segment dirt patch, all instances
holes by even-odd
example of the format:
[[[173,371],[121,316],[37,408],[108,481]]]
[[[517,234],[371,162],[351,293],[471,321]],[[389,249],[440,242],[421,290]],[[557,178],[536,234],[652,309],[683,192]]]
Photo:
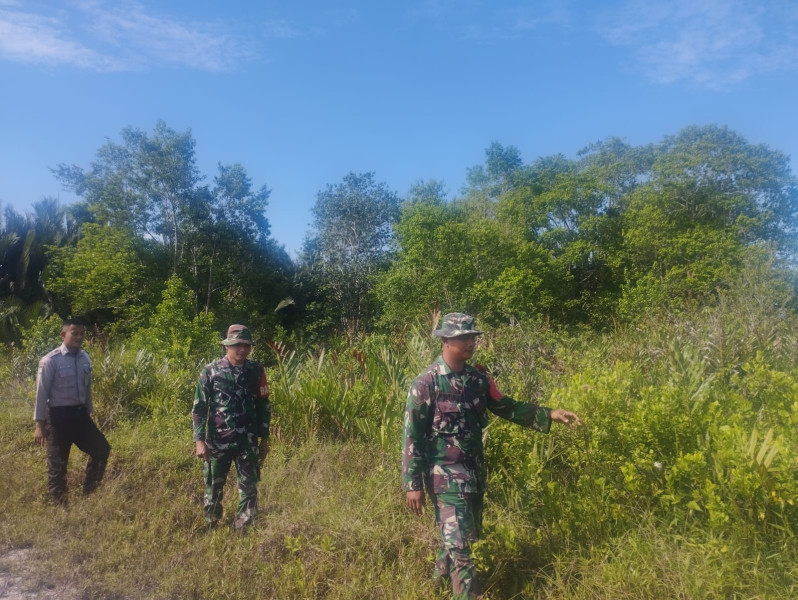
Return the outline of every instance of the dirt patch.
[[[29,548],[24,549],[14,549],[0,554],[0,600],[75,600],[79,597],[75,590],[58,586],[42,586],[38,584],[39,578],[31,575],[36,572],[36,561],[35,552]]]

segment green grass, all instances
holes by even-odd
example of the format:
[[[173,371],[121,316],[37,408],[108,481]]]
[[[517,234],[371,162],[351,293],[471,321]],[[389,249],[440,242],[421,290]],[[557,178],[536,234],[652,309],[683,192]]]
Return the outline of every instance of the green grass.
[[[44,450],[33,445],[30,400],[8,400],[0,420],[0,482],[4,491],[0,501],[4,524],[0,532],[1,549],[30,548],[42,563],[26,580],[31,587],[65,585],[84,598],[211,598],[215,599],[294,598],[437,598],[428,580],[436,541],[430,513],[420,520],[406,513],[398,486],[397,460],[358,442],[309,441],[294,447],[278,440],[266,462],[260,487],[261,519],[255,529],[242,537],[231,529],[236,497],[232,476],[225,493],[226,518],[217,530],[206,532],[201,515],[201,464],[191,455],[190,429],[163,428],[151,419],[109,431],[113,451],[105,483],[92,497],[79,496],[84,456],[76,451],[70,461],[70,507],[65,510],[47,504]],[[792,598],[798,590],[798,572],[795,549],[740,536],[717,537],[695,526],[676,530],[644,514],[639,525],[591,547],[561,540],[553,545],[532,528],[518,525],[529,520],[510,506],[497,501],[487,507],[488,536],[478,550],[491,598],[697,598]]]
[[[576,410],[586,425],[575,432],[557,427],[546,437],[494,419],[485,433],[489,476],[484,537],[474,551],[490,599],[786,599],[798,596],[798,317],[773,309],[774,302],[747,288],[727,298],[719,308],[666,316],[608,334],[505,328],[487,333],[480,344],[478,360],[497,372],[500,389],[519,399],[536,399]],[[193,456],[188,408],[198,359],[166,361],[120,348],[94,350],[95,405],[113,449],[105,482],[91,498],[79,497],[85,457],[75,450],[70,465],[71,504],[67,510],[52,507],[46,500],[45,452],[33,444],[32,397],[34,384],[19,358],[0,362],[0,523],[0,557],[20,547],[37,558],[35,565],[6,565],[24,570],[28,589],[64,584],[85,599],[220,599],[229,598],[432,599],[448,597],[429,585],[436,537],[430,512],[420,519],[408,514],[399,485],[399,443],[404,395],[409,381],[438,349],[421,331],[409,331],[399,337],[368,336],[353,345],[334,340],[327,348],[290,349],[275,344],[269,373],[274,413],[274,443],[260,482],[261,520],[250,534],[237,536],[231,526],[236,497],[233,475],[227,485],[223,526],[209,533],[203,526],[201,464]]]
[[[79,493],[85,457],[78,451],[70,458],[70,505],[66,510],[50,506],[46,500],[45,450],[32,445],[32,427],[27,402],[8,402],[2,418],[0,481],[5,491],[0,501],[4,524],[0,537],[3,549],[32,548],[43,563],[38,575],[41,586],[61,582],[77,589],[88,598],[427,598],[432,594],[426,579],[431,568],[429,557],[434,538],[429,521],[413,519],[404,511],[396,467],[363,445],[309,442],[295,448],[276,442],[264,468],[260,489],[261,518],[255,529],[242,537],[231,529],[237,494],[232,473],[226,489],[225,518],[217,530],[206,532],[201,515],[202,484],[200,463],[192,456],[188,421],[183,433],[161,432],[153,421],[115,429],[108,436],[113,448],[106,479],[96,494],[84,499]]]

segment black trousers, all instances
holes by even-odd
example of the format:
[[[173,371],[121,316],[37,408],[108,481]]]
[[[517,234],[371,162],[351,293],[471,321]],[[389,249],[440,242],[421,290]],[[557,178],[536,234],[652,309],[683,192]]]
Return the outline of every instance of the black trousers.
[[[67,487],[66,478],[69,455],[73,444],[89,456],[86,469],[83,493],[88,494],[95,490],[103,477],[111,448],[105,437],[92,420],[84,406],[69,406],[67,407],[50,407],[49,411],[47,447],[47,459],[50,494],[56,502],[62,503],[66,501]]]

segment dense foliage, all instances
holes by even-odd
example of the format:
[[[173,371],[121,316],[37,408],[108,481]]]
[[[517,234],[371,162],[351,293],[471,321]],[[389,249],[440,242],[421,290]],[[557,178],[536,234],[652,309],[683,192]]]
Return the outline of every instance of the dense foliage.
[[[398,257],[377,287],[387,323],[396,323],[429,310],[459,307],[499,323],[515,319],[524,322],[552,321],[564,324],[584,323],[596,327],[620,320],[633,320],[659,308],[677,308],[713,303],[757,245],[769,244],[783,254],[794,254],[798,191],[786,155],[762,146],[753,146],[723,127],[690,127],[658,144],[634,148],[614,138],[585,148],[576,161],[553,155],[523,166],[514,152],[495,144],[487,150],[486,168],[470,171],[470,186],[462,198],[448,204],[437,194],[412,194],[405,204],[397,230]]]
[[[313,209],[314,221],[299,258],[294,262],[270,235],[267,186],[255,187],[242,165],[220,165],[209,186],[197,168],[192,132],[176,132],[160,121],[151,134],[132,128],[123,130],[121,143],[107,141],[88,169],[61,163],[53,173],[82,200],[65,208],[48,199],[36,204],[26,217],[6,206],[0,226],[0,335],[4,341],[19,341],[22,328],[39,316],[81,314],[102,327],[128,334],[147,326],[169,277],[177,276],[192,292],[195,313],[213,314],[218,331],[231,321],[245,321],[269,339],[312,333],[315,340],[336,331],[352,336],[379,328],[389,331],[436,311],[465,310],[495,325],[512,322],[586,326],[597,329],[635,321],[653,311],[692,308],[713,304],[748,261],[778,259],[773,268],[781,269],[794,258],[798,220],[798,187],[786,154],[750,142],[722,126],[689,127],[656,143],[636,147],[614,138],[587,146],[574,160],[558,154],[524,163],[517,149],[494,143],[487,148],[485,163],[469,169],[462,195],[449,199],[442,181],[416,183],[402,200],[372,173],[350,173],[319,192]]]
[[[495,419],[485,432],[490,473],[485,538],[475,550],[492,598],[682,598],[794,597],[798,589],[795,542],[798,513],[798,348],[794,261],[798,187],[785,155],[718,126],[690,127],[656,144],[634,147],[614,138],[588,146],[574,160],[558,154],[524,163],[517,149],[493,143],[483,164],[468,170],[466,188],[450,199],[442,181],[419,181],[402,200],[372,173],[350,174],[317,194],[313,226],[300,257],[292,262],[269,232],[267,187],[255,188],[241,165],[221,166],[209,186],[196,166],[193,136],[158,123],[152,134],[126,128],[121,143],[105,143],[88,169],[60,164],[54,173],[82,199],[66,208],[47,198],[24,217],[6,206],[0,225],[0,340],[6,343],[0,373],[9,408],[0,415],[6,485],[0,508],[11,524],[0,535],[2,547],[53,548],[47,562],[67,580],[75,564],[92,573],[83,595],[114,598],[136,588],[145,597],[435,598],[426,579],[433,541],[431,524],[406,514],[398,488],[398,448],[408,383],[440,350],[428,333],[443,311],[471,311],[487,330],[477,354],[510,396],[575,409],[586,426],[539,436]],[[223,532],[200,536],[199,473],[191,468],[188,413],[199,368],[219,353],[218,334],[235,321],[250,324],[259,342],[253,356],[267,365],[274,406],[274,449],[261,484],[267,525],[241,541]],[[43,458],[30,448],[29,414],[36,360],[59,341],[60,317],[74,314],[88,317],[96,416],[115,448],[108,483],[82,512],[55,515],[66,536],[56,539],[44,498]],[[235,557],[227,574],[208,573],[206,558],[222,554]]]
[[[794,538],[798,524],[798,336],[798,318],[787,309],[793,292],[759,262],[744,269],[719,296],[718,306],[657,315],[611,333],[571,333],[517,325],[488,330],[476,357],[497,375],[498,386],[515,397],[570,407],[581,415],[585,426],[574,431],[557,428],[545,437],[494,418],[485,433],[489,475],[485,538],[474,550],[493,598],[703,598],[792,598],[798,589]],[[0,536],[1,546],[48,548],[48,572],[96,597],[111,597],[134,585],[139,597],[352,598],[435,598],[429,582],[434,541],[432,522],[406,513],[399,488],[398,443],[408,382],[439,350],[429,335],[429,322],[392,337],[373,334],[354,340],[339,338],[309,350],[279,343],[258,347],[258,358],[268,363],[274,410],[274,449],[260,482],[265,520],[250,536],[238,540],[227,530],[202,535],[200,468],[190,459],[189,403],[199,364],[214,355],[209,346],[185,354],[181,349],[202,338],[203,323],[183,319],[172,332],[157,330],[159,355],[144,348],[106,346],[97,337],[88,348],[93,357],[97,416],[115,448],[107,484],[78,511],[54,515],[47,505],[43,455],[30,448],[31,379],[24,373],[35,355],[15,354],[1,364],[0,383],[19,394],[0,419],[4,457],[3,472],[11,492],[0,503],[8,524]],[[27,331],[26,347],[46,347],[57,333],[58,322]],[[179,312],[183,291],[171,283],[158,310]],[[207,571],[207,556],[228,557],[224,572]],[[235,493],[229,488],[228,514],[234,513]],[[74,568],[91,576],[74,578]]]

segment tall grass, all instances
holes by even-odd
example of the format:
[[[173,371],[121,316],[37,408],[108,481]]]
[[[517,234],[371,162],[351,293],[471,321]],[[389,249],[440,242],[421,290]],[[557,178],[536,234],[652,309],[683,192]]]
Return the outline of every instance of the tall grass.
[[[586,426],[574,431],[559,429],[544,437],[495,419],[484,432],[490,476],[484,538],[474,550],[491,598],[790,598],[798,595],[798,459],[798,346],[795,315],[781,309],[788,302],[750,273],[715,309],[654,318],[610,333],[560,332],[517,325],[490,332],[481,340],[477,358],[496,374],[499,387],[512,396],[576,409]],[[238,537],[227,526],[209,533],[202,527],[200,465],[193,457],[188,414],[194,382],[202,360],[162,362],[146,353],[93,348],[98,411],[114,448],[106,482],[93,497],[73,499],[67,512],[45,503],[44,451],[32,446],[32,380],[22,381],[19,358],[3,362],[0,376],[21,391],[0,414],[0,509],[4,516],[0,547],[30,547],[44,566],[38,575],[42,583],[65,582],[92,598],[437,598],[429,581],[435,538],[430,515],[418,520],[404,510],[398,470],[401,422],[408,383],[439,351],[424,327],[390,338],[375,336],[308,349],[272,344],[270,366],[275,438],[260,487],[263,518],[251,535]],[[70,488],[77,491],[81,456],[76,451],[70,473]],[[225,494],[228,523],[236,501],[232,480]]]
[[[376,338],[364,339],[360,347],[342,343],[332,346],[301,351],[289,349],[285,344],[274,343],[270,346],[276,358],[276,365],[270,372],[270,386],[273,402],[277,408],[274,412],[275,428],[278,434],[294,442],[319,437],[347,440],[361,439],[386,452],[394,451],[398,444],[407,392],[412,378],[435,357],[435,346],[429,335],[415,329],[396,339]]]

